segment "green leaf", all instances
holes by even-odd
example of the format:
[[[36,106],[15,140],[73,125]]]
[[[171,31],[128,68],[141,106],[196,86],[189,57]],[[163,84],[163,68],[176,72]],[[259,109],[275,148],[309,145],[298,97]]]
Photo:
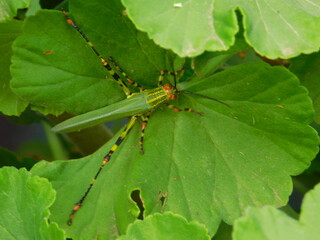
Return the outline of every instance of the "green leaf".
[[[0,50],[1,54],[0,63],[0,72],[1,76],[0,81],[1,86],[0,91],[0,103],[1,101],[0,110],[1,112],[7,115],[18,115],[26,108],[27,104],[23,101],[15,94],[14,94],[10,88],[9,81],[11,80],[11,76],[9,68],[10,64],[11,64],[12,50],[11,51],[12,42],[21,34],[22,30],[23,22],[14,20],[6,23],[0,23]]]
[[[138,220],[129,226],[126,235],[117,239],[120,240],[128,240],[132,239],[147,240],[164,240],[162,239],[171,240],[205,240],[209,240],[210,238],[205,227],[195,222],[188,223],[184,217],[170,213],[166,213],[164,214],[155,214],[148,217],[142,221]]]
[[[227,224],[223,222],[222,221],[217,232],[212,239],[213,240],[232,240],[232,228],[233,230],[232,226]]]
[[[20,168],[21,166],[21,162],[19,162],[15,154],[12,152],[4,148],[0,147],[0,157],[1,161],[0,163],[0,167],[7,166],[15,166],[16,168]]]
[[[212,0],[199,1],[195,0],[170,0],[163,2],[157,1],[131,0],[121,0],[127,9],[128,14],[138,29],[147,32],[150,38],[164,48],[170,49],[181,57],[189,56],[190,57],[196,56],[206,51],[217,51],[226,50],[234,44],[235,35],[239,29],[235,12],[238,8],[243,16],[243,23],[245,31],[244,35],[248,43],[260,54],[269,58],[288,58],[299,55],[301,53],[310,53],[319,50],[320,35],[318,34],[320,23],[320,5],[319,1],[295,1],[287,0],[279,1],[275,0],[267,1],[221,0],[216,1]]]
[[[246,215],[240,218],[235,222],[233,236],[233,240],[245,240],[249,239],[270,240],[281,240],[285,239],[300,240],[315,240],[319,239],[320,231],[320,219],[319,215],[320,209],[320,185],[318,184],[315,188],[307,193],[303,201],[301,214],[300,217],[300,221],[291,218],[281,211],[268,206],[266,206],[260,209],[256,208],[249,208],[246,213]]]
[[[34,15],[36,12],[37,11],[41,9],[40,0],[30,0],[30,6],[27,11],[26,14],[26,16]],[[45,6],[44,8],[46,8]]]
[[[249,208],[247,212],[245,217],[241,218],[235,223],[233,235],[234,240],[256,239],[263,240],[282,240],[286,239],[299,240],[307,240],[304,236],[303,230],[297,221],[293,219],[288,217],[284,212],[277,210],[270,206],[266,206],[260,209]]]
[[[315,188],[307,193],[303,201],[302,210],[300,217],[300,221],[303,226],[306,237],[306,239],[311,240],[317,240],[320,234],[320,223],[319,219],[320,205],[320,185],[318,184]]]
[[[43,116],[42,116],[36,112],[31,110],[32,109],[28,108],[19,115],[21,116],[6,116],[6,117],[9,121],[18,125],[29,125],[35,123],[40,123],[42,119],[43,121]]]
[[[277,206],[285,205],[292,190],[290,175],[297,175],[307,168],[317,152],[319,139],[316,133],[308,124],[312,121],[313,115],[312,105],[305,88],[299,85],[298,79],[283,67],[271,67],[265,64],[244,64],[227,70],[204,79],[180,83],[177,87],[181,90],[186,90],[218,99],[230,105],[230,107],[210,100],[186,94],[179,94],[179,107],[191,107],[197,111],[204,112],[203,117],[187,112],[174,112],[162,106],[151,115],[145,134],[144,143],[145,155],[139,154],[140,127],[137,123],[122,144],[112,157],[111,162],[106,165],[83,205],[75,217],[73,225],[69,227],[66,223],[73,206],[83,195],[105,156],[115,141],[119,134],[94,154],[78,160],[70,161],[58,161],[51,163],[42,162],[33,168],[33,173],[46,177],[50,180],[58,193],[57,200],[51,209],[52,219],[65,228],[73,239],[92,239],[99,237],[103,239],[113,239],[125,233],[127,226],[135,220],[139,213],[137,206],[129,197],[134,190],[140,190],[145,216],[158,212],[170,211],[182,215],[189,221],[195,220],[206,225],[210,235],[214,234],[221,220],[230,224],[243,213],[247,206],[262,206],[266,204]]]
[[[26,22],[23,35],[16,40],[13,48],[14,52],[12,70],[13,80],[11,86],[17,94],[32,104],[37,106],[37,109],[44,113],[58,114],[64,111],[77,114],[93,110],[118,101],[125,97],[122,90],[102,66],[101,62],[77,31],[66,23],[62,12],[43,10],[36,15],[28,18]],[[72,14],[70,17],[77,23],[104,57],[112,56],[129,76],[146,87],[156,86],[160,70],[165,69],[172,69],[167,66],[167,60],[170,54],[157,46],[143,33],[136,31],[134,27],[123,13],[123,8],[120,3],[109,0],[109,2],[98,0],[94,3],[83,0],[71,1],[69,8]]]
[[[48,209],[54,201],[55,197],[55,193],[47,179],[41,178],[37,176],[33,176],[24,169],[18,170],[12,167],[0,168],[0,226],[0,239],[12,240],[27,239],[41,239],[45,240],[50,239],[54,240],[65,239],[64,232],[60,229],[56,223],[50,222],[48,221],[49,213]]]
[[[313,105],[315,110],[315,121],[320,125],[320,79],[319,81],[320,71],[319,67],[320,65],[320,52],[309,55],[300,56],[292,60],[292,64],[289,69],[298,76],[302,84],[308,89],[309,95],[313,101]]]
[[[0,14],[0,22],[5,22],[9,20],[10,20],[17,15],[17,10],[19,9],[28,8],[30,3],[30,0],[0,0],[0,7],[1,5]]]
[[[9,166],[13,166],[17,168],[25,168],[28,170],[29,170],[40,160],[38,160],[31,158],[26,157],[20,160],[17,158],[16,153],[10,151],[10,150],[0,147],[0,157],[1,161],[0,163],[0,167]]]
[[[193,69],[198,76],[204,77],[208,76],[216,71],[226,65],[226,62],[238,52],[243,51],[248,49],[249,47],[245,42],[244,38],[239,37],[236,42],[234,46],[229,49],[228,51],[220,52],[206,52],[203,54],[197,57],[192,59],[192,63]]]

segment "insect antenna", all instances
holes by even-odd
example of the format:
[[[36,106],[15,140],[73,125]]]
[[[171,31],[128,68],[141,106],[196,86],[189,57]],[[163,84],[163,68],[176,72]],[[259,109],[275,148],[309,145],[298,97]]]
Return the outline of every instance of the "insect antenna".
[[[172,72],[168,72],[170,76],[171,75],[172,75],[174,79],[174,89],[176,89],[177,82],[176,78],[177,74],[181,71],[175,71],[174,66],[173,59],[171,58],[169,58],[169,63],[171,67]]]
[[[229,105],[226,103],[215,98],[214,98],[200,94],[188,91],[178,91],[181,93],[189,94],[197,96],[211,100],[215,101],[224,105],[230,108],[231,108],[230,105]]]
[[[173,71],[173,72],[170,73],[170,75],[173,75],[174,79],[174,87],[176,90],[177,82],[177,75],[181,72],[187,69],[186,67],[182,66],[179,70],[175,71],[174,72],[174,67],[172,67]]]

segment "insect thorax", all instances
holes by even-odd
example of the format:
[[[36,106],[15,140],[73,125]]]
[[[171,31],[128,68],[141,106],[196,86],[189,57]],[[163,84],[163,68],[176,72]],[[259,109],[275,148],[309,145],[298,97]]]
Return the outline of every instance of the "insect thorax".
[[[147,103],[151,105],[152,108],[155,108],[162,103],[168,100],[168,95],[167,93],[162,86],[160,87],[148,90],[144,90],[147,92]]]

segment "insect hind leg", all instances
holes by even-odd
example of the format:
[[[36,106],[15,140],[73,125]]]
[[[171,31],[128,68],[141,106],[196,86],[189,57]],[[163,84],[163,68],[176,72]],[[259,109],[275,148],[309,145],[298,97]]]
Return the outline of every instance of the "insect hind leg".
[[[79,201],[75,204],[69,216],[69,219],[67,223],[68,225],[72,225],[73,219],[78,210],[80,209],[83,204],[83,203],[91,190],[96,181],[105,165],[110,161],[112,156],[114,153],[118,148],[130,131],[136,122],[137,116],[133,116],[127,124],[123,131],[116,141],[110,149],[107,155],[106,154],[98,170],[95,175],[86,191]]]
[[[144,154],[144,145],[143,147],[144,139],[144,135],[145,129],[148,123],[150,115],[151,115],[151,112],[149,112],[145,114],[140,116],[142,121],[141,126],[141,134],[139,143],[140,147],[140,153],[143,154]]]

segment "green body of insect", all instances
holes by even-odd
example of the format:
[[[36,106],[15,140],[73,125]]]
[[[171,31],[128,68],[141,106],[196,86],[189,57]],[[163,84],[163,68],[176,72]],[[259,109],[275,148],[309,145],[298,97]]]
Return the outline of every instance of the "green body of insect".
[[[157,108],[161,104],[169,100],[175,99],[175,89],[169,83],[154,89],[144,90],[141,92],[128,95],[127,99],[118,102],[96,110],[74,117],[63,122],[59,124],[52,128],[52,131],[57,132],[70,132],[79,130],[93,126],[102,123],[126,117],[130,117],[136,115],[140,115],[153,110]]]

